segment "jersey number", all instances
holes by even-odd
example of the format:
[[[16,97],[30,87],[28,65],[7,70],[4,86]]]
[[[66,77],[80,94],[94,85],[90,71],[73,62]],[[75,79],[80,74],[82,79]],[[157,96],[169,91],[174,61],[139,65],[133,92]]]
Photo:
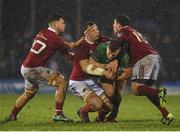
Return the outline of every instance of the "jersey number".
[[[136,31],[133,31],[133,33],[136,37],[139,42],[143,42],[148,43],[147,39],[140,33]]]
[[[39,40],[35,40],[33,43],[31,50],[31,52],[33,52],[35,54],[39,54],[46,48],[46,44],[43,42]],[[32,48],[37,44],[39,44],[41,47],[37,50]]]

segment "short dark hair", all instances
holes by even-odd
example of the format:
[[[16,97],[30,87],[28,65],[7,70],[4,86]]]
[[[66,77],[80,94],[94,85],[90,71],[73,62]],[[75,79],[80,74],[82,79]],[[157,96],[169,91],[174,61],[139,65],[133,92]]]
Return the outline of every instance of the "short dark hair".
[[[130,21],[129,17],[125,14],[121,14],[117,16],[116,15],[115,20],[123,26],[127,26],[130,25]]]
[[[88,32],[91,28],[91,26],[96,25],[93,21],[87,21],[84,25],[84,33]]]
[[[52,14],[54,15],[50,15],[48,21],[48,23],[50,23],[54,21],[56,21],[64,18],[60,15],[58,14]]]
[[[122,41],[123,43],[122,39],[112,39],[108,45],[109,50],[112,52],[114,52],[118,49],[122,47]]]

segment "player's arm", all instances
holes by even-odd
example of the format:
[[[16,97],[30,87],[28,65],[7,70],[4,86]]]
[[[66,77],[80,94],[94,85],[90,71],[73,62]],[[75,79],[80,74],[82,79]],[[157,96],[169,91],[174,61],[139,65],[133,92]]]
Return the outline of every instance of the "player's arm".
[[[107,78],[111,79],[113,77],[113,73],[110,72],[102,68],[98,67],[95,65],[89,63],[89,59],[85,59],[80,61],[80,65],[83,71],[91,75],[101,76],[105,76]]]
[[[121,70],[117,78],[117,80],[124,80],[130,77],[131,76],[132,68],[133,67],[131,67],[122,69]]]
[[[98,62],[91,56],[89,59],[89,63],[101,68],[106,69],[107,69],[107,64],[100,63]]]
[[[115,74],[117,72],[118,64],[118,60],[114,59],[116,60],[111,61],[107,66],[107,68]]]
[[[82,37],[77,41],[75,42],[69,42],[64,40],[65,44],[70,48],[73,49],[77,46],[81,44],[81,43],[84,39],[84,36]]]

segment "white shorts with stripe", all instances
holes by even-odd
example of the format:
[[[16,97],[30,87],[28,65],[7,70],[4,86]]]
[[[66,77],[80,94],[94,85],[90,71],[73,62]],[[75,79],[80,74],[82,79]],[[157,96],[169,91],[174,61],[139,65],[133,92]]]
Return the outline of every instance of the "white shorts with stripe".
[[[98,96],[102,94],[104,92],[103,90],[93,78],[90,78],[82,81],[70,80],[69,83],[69,88],[72,92],[74,94],[77,96],[81,97],[82,96],[83,96],[86,90],[90,90],[95,92]]]
[[[132,75],[131,80],[141,79],[145,79],[149,80],[149,79],[153,80],[157,80],[157,77],[160,69],[160,65],[161,59],[159,55],[151,54],[149,55],[148,55],[143,58],[136,63],[133,67],[132,71]]]

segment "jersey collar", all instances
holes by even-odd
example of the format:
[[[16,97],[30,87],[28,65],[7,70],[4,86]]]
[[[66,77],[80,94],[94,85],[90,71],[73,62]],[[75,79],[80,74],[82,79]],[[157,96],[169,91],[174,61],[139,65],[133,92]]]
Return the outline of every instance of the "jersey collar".
[[[53,28],[49,27],[48,26],[48,30],[49,30],[57,34],[58,34]]]
[[[88,40],[87,39],[85,36],[85,41],[90,44],[95,44],[95,42],[92,42]]]

